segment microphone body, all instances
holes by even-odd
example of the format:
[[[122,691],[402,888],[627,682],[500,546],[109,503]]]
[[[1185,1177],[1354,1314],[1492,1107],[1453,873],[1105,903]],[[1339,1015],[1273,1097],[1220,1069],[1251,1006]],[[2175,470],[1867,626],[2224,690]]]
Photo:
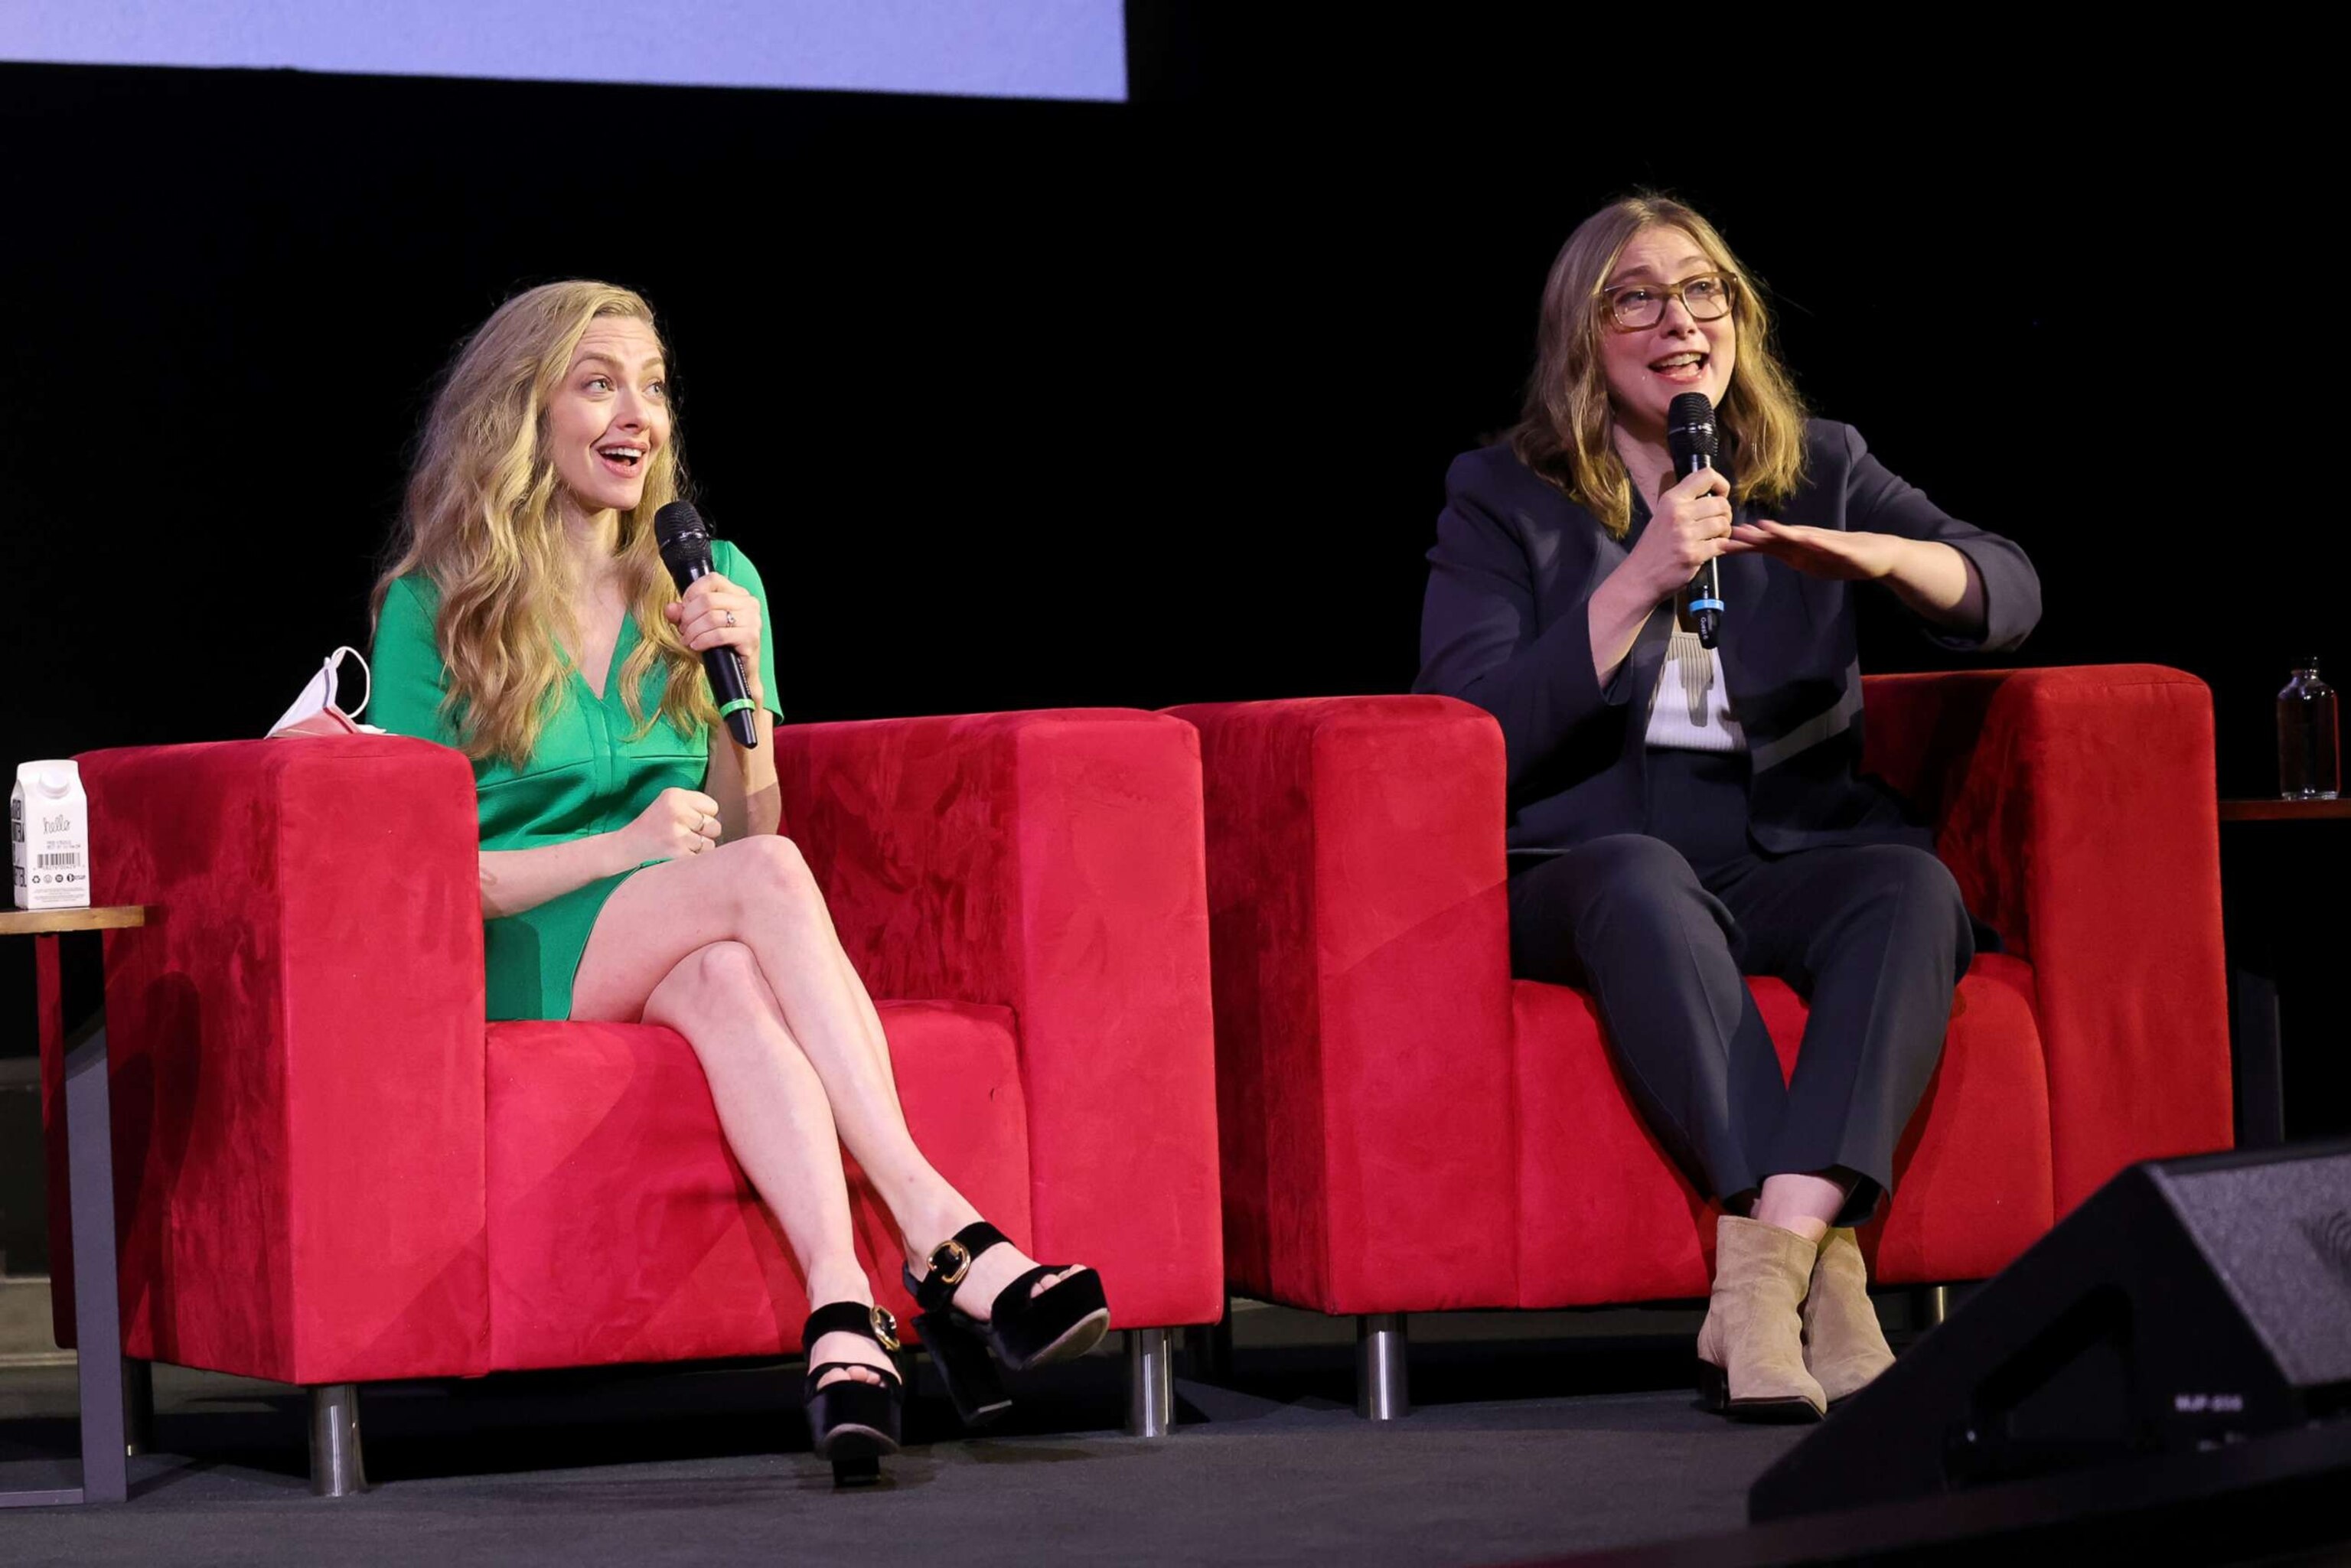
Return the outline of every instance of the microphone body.
[[[1667,437],[1677,482],[1700,470],[1713,468],[1719,449],[1712,405],[1703,393],[1692,392],[1677,395],[1668,405]],[[1689,585],[1687,604],[1703,648],[1715,649],[1724,606],[1719,589],[1716,559],[1710,559],[1702,565]]]
[[[662,558],[680,592],[713,570],[709,534],[692,504],[680,500],[663,506],[654,516],[654,529]],[[735,742],[747,749],[758,745],[755,712],[740,655],[732,646],[721,645],[704,650],[703,656],[706,674],[723,721]]]

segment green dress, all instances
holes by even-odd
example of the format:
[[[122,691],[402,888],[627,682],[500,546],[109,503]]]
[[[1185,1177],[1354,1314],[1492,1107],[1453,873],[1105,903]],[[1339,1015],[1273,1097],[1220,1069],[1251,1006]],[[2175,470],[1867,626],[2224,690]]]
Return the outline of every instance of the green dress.
[[[617,674],[641,638],[632,615],[623,619],[601,700],[569,661],[557,702],[528,765],[517,769],[502,759],[474,762],[483,849],[520,850],[566,841],[626,826],[666,788],[704,789],[708,771],[708,727],[684,732],[661,716],[641,737],[624,705]],[[491,1020],[569,1018],[577,966],[603,903],[632,871],[594,882],[521,913],[485,922],[487,1015]],[[437,591],[420,573],[393,581],[380,615],[371,660],[371,696],[365,718],[390,731],[455,747],[457,738],[441,710],[446,675],[434,632]],[[731,543],[713,542],[714,570],[756,597],[769,625],[763,583],[754,566]],[[656,664],[641,687],[641,712],[656,715],[665,674]],[[771,643],[763,638],[759,657],[761,686],[772,706],[777,690]]]

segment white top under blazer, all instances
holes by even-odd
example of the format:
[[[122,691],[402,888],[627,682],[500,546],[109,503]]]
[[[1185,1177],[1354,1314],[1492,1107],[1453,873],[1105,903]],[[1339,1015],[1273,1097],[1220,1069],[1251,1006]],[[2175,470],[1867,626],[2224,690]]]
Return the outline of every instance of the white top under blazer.
[[[1745,753],[1748,748],[1746,738],[1732,711],[1718,650],[1707,650],[1695,632],[1685,630],[1676,623],[1660,670],[1646,733],[1649,747],[1724,753]]]

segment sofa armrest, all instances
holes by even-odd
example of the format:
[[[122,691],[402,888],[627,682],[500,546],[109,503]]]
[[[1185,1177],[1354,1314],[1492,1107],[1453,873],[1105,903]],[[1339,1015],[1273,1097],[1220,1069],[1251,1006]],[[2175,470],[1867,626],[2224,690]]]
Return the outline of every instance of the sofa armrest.
[[[1514,1302],[1518,1180],[1506,885],[1503,741],[1490,715],[1438,696],[1370,696],[1186,706],[1170,710],[1199,728],[1205,781],[1228,1270],[1243,1289],[1330,1312],[1390,1312]]]
[[[90,802],[94,899],[150,907],[146,926],[108,935],[106,986],[126,1348],[137,1355],[301,1385],[471,1373],[486,1367],[487,1320],[484,1218],[484,985],[473,780],[461,755],[419,740],[357,736],[104,750],[79,758]]]
[[[1126,710],[1069,710],[784,727],[775,733],[786,822],[824,889],[843,944],[874,997],[1006,1005],[1016,1010],[1031,1157],[1035,1254],[1091,1263],[1102,1270],[1119,1325],[1156,1326],[1215,1321],[1224,1305],[1217,1180],[1214,1071],[1196,737],[1176,719]]]
[[[2049,1082],[2056,1212],[2060,1217],[2130,1162],[2229,1147],[2231,1114],[2210,694],[2194,676],[2153,665],[2121,665],[1872,677],[1865,684],[1865,765],[1928,811],[1970,907],[2032,965]]]

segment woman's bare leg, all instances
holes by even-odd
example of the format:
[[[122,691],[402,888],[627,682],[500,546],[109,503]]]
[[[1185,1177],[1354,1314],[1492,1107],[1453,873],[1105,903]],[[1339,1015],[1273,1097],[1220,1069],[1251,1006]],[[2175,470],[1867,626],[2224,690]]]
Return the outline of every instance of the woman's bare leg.
[[[931,1249],[978,1217],[977,1209],[936,1172],[914,1144],[906,1127],[878,1016],[843,951],[814,878],[789,840],[764,835],[723,845],[694,857],[646,869],[621,884],[601,913],[574,983],[574,1017],[627,1019],[637,1017],[641,999],[684,955],[716,943],[738,943],[752,952],[788,1030],[821,1082],[841,1142],[856,1158],[893,1216],[909,1260],[919,1266]],[[1008,1245],[977,1259],[956,1292],[957,1306],[982,1318],[998,1292],[1034,1262]],[[1039,1281],[1040,1291],[1063,1276]]]
[[[1796,1233],[1817,1244],[1824,1236],[1845,1204],[1851,1191],[1851,1181],[1840,1182],[1823,1173],[1789,1173],[1767,1176],[1761,1185],[1750,1218]]]
[[[643,1021],[673,1027],[695,1046],[729,1145],[793,1248],[812,1306],[845,1300],[871,1305],[872,1295],[855,1252],[849,1201],[836,1130],[821,1082],[787,1029],[750,949],[738,944],[719,942],[688,954],[654,988],[643,1005]],[[807,1347],[810,1364],[834,1360],[877,1367],[885,1360],[875,1344],[855,1334],[833,1333]],[[862,1371],[831,1374],[827,1383],[847,1376],[878,1382],[876,1374]]]

